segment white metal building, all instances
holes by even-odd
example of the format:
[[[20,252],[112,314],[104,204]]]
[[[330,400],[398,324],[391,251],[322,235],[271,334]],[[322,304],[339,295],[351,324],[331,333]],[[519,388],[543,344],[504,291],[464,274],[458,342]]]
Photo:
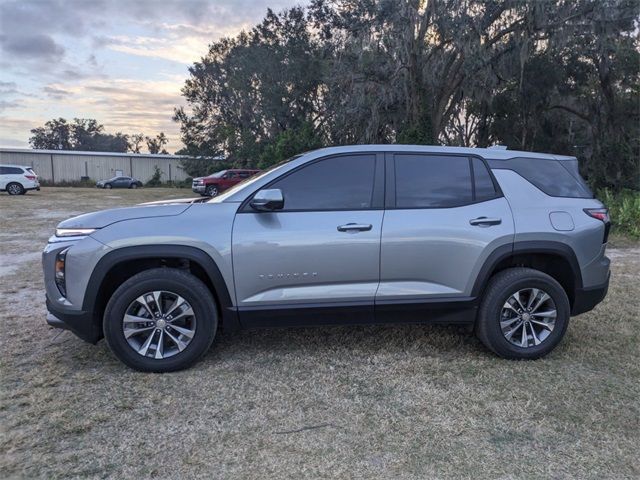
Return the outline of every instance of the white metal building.
[[[38,150],[14,148],[0,148],[0,164],[8,164],[26,166],[31,166],[41,179],[53,182],[72,181],[77,181],[88,178],[92,180],[106,179],[121,175],[134,177],[146,183],[154,175],[155,165],[159,167],[162,173],[162,182],[186,180],[187,174],[179,167],[179,162],[182,156],[157,154],[144,154],[50,150]]]

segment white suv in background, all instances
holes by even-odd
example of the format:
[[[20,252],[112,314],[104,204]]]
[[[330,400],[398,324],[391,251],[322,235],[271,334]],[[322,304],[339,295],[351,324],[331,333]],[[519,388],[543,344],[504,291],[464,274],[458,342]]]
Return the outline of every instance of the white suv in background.
[[[5,191],[12,195],[20,195],[24,194],[29,190],[40,190],[40,186],[37,175],[31,167],[12,165],[0,165],[0,191]]]

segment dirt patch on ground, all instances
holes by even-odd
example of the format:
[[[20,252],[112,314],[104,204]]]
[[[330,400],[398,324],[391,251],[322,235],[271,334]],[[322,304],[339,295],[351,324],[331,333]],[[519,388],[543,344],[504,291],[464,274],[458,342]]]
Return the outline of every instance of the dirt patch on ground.
[[[42,255],[38,252],[25,252],[27,253],[0,254],[0,277],[5,277],[17,271],[22,268],[27,268],[27,264],[38,260]]]
[[[456,329],[421,326],[290,329],[246,332],[219,337],[206,358],[188,371],[163,375],[141,374],[127,369],[112,356],[103,341],[94,346],[47,327],[39,259],[35,259],[65,211],[92,210],[185,195],[185,190],[153,190],[123,191],[120,199],[109,198],[97,189],[44,189],[36,195],[0,198],[0,231],[12,240],[30,238],[2,251],[1,265],[20,265],[1,276],[0,335],[0,471],[3,477],[243,478],[638,478],[637,446],[640,442],[640,323],[640,250],[637,244],[611,250],[613,274],[609,296],[593,311],[573,319],[563,342],[548,358],[533,362],[506,362],[487,352],[475,338]],[[38,222],[20,221],[39,211]]]

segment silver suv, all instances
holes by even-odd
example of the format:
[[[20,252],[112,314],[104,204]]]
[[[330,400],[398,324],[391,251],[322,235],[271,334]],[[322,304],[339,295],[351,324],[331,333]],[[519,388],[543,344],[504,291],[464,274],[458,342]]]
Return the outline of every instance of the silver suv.
[[[609,260],[605,255],[609,225],[608,211],[593,195],[579,174],[576,158],[492,148],[480,149],[415,146],[372,145],[328,148],[302,154],[239,184],[214,199],[198,203],[191,200],[108,210],[83,215],[62,222],[44,250],[43,259],[49,325],[68,329],[93,344],[104,336],[113,353],[128,366],[145,371],[171,371],[189,366],[208,350],[219,328],[230,331],[242,328],[299,325],[430,322],[472,325],[481,342],[503,358],[534,359],[549,353],[562,339],[571,317],[590,310],[606,296],[609,279]]]

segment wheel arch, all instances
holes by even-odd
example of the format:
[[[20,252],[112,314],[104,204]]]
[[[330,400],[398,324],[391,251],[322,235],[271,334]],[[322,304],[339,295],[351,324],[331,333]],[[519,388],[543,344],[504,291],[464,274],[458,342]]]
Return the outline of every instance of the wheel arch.
[[[176,268],[189,271],[203,282],[208,287],[215,299],[219,309],[220,322],[226,330],[236,331],[239,327],[237,314],[233,305],[229,291],[222,274],[216,262],[205,252],[195,247],[180,245],[143,245],[120,248],[110,251],[99,260],[91,275],[85,291],[82,310],[93,313],[94,322],[101,324],[104,310],[109,299],[117,287],[132,276],[145,270],[160,267]]]
[[[524,267],[533,268],[549,275],[559,282],[567,294],[571,306],[573,307],[576,295],[576,290],[581,289],[583,285],[581,272],[577,258],[572,248],[566,244],[554,241],[520,241],[510,245],[503,245],[492,252],[483,265],[475,281],[472,291],[472,296],[481,297],[490,278],[498,272],[511,267]]]

